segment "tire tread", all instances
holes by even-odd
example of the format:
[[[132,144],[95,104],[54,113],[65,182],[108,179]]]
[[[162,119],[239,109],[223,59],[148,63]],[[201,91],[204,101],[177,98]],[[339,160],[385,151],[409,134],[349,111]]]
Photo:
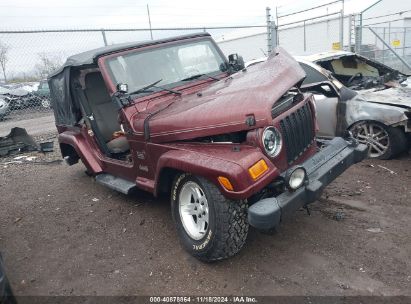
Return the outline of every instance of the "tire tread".
[[[217,219],[216,224],[217,229],[212,250],[208,251],[205,255],[198,256],[198,258],[207,262],[225,259],[233,256],[241,250],[246,240],[249,226],[247,220],[247,201],[234,201],[226,199],[221,193],[217,187],[204,178],[199,178],[201,182],[211,195],[211,199],[215,202],[215,210]]]

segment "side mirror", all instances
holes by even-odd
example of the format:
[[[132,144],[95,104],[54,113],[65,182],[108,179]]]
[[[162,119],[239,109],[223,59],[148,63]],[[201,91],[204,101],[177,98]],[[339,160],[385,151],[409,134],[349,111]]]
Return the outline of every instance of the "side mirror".
[[[332,92],[331,87],[330,89],[330,85],[326,84],[322,84],[324,85],[321,85],[321,89],[326,92]]]
[[[324,82],[317,87],[319,92],[327,97],[334,97],[339,96],[339,94],[331,84],[332,83]]]
[[[229,62],[229,66],[230,66],[232,70],[236,72],[241,70],[245,68],[245,64],[242,56],[241,56],[237,54],[230,54],[228,57]]]
[[[339,96],[339,92],[335,89],[331,83],[327,82],[319,82],[321,83],[310,84],[301,86],[300,89],[304,92],[309,92],[317,94],[321,94],[327,97],[335,97]]]
[[[130,100],[128,96],[126,96],[126,94],[128,91],[128,86],[127,84],[119,83],[116,86],[116,90],[117,90],[112,96],[112,103],[113,101],[116,106],[118,111],[119,110],[121,109],[125,106],[129,104],[130,104]]]

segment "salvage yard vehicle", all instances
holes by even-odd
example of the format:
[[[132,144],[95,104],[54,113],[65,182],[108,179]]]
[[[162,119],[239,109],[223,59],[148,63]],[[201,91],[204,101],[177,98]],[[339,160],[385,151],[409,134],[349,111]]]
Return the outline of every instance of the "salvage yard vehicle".
[[[317,120],[319,127],[317,135],[322,138],[332,138],[336,136],[341,136],[348,131],[361,143],[369,145],[369,158],[388,159],[408,149],[411,133],[411,100],[401,99],[393,100],[389,97],[383,98],[376,97],[382,91],[374,92],[355,91],[345,86],[328,71],[316,64],[306,60],[306,56],[296,58],[307,75],[300,87],[300,91],[313,93],[317,111]],[[267,58],[260,58],[246,63],[246,67],[264,62]]]
[[[50,92],[48,86],[48,82],[45,80],[38,82],[24,83],[12,84],[6,85],[9,87],[0,86],[0,97],[6,100],[9,106],[9,110],[18,110],[30,108],[38,108],[40,107],[46,109],[50,109]]]
[[[348,129],[358,141],[369,146],[369,158],[388,159],[409,149],[409,139],[411,132],[411,88],[399,88],[387,90],[382,90],[355,91],[345,86],[326,70],[318,65],[304,59],[307,57],[296,58],[307,75],[300,90],[313,93],[316,101],[319,129],[318,136],[329,137],[340,136]],[[393,90],[399,90],[395,94]]]
[[[26,90],[18,88],[16,89],[11,89],[1,88],[0,92],[2,99],[6,100],[9,106],[10,111],[11,110],[17,110],[21,109],[26,108],[29,106],[30,102],[30,94]]]
[[[304,56],[304,60],[316,63],[325,69],[331,72],[333,76],[347,87],[357,91],[370,90],[370,92],[383,91],[392,88],[399,88],[407,86],[407,80],[408,76],[400,72],[377,61],[369,59],[365,57],[355,53],[343,51],[338,51],[334,52],[328,52],[315,54],[308,56]],[[383,94],[394,99],[400,97],[397,92],[388,90],[387,94]],[[411,102],[411,93],[408,92],[408,102]],[[401,86],[402,82],[405,86]],[[397,103],[402,101],[398,100]]]
[[[312,94],[301,94],[298,88],[305,76],[298,63],[281,48],[275,51],[268,61],[253,69],[245,69],[241,56],[234,54],[226,58],[207,32],[151,41],[113,45],[71,56],[61,68],[50,76],[49,83],[61,153],[70,166],[81,160],[98,183],[127,194],[136,189],[148,191],[157,196],[165,194],[171,197],[172,214],[183,247],[194,256],[205,261],[215,261],[235,255],[244,245],[250,225],[265,230],[278,226],[287,216],[317,199],[327,185],[350,166],[366,157],[367,148],[351,138],[336,138],[326,143],[322,150],[318,150],[315,137],[316,117]]]
[[[37,89],[32,92],[35,103],[45,109],[49,109],[50,107],[50,92],[47,80],[41,80],[39,84]]]
[[[0,97],[0,121],[4,119],[10,112],[9,105],[5,98],[4,99],[1,95]]]

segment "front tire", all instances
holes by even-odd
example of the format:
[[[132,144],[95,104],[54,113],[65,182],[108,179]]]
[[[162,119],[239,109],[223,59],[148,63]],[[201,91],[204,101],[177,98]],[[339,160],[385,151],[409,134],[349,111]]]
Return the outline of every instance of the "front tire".
[[[361,143],[368,145],[369,149],[368,158],[389,159],[405,150],[407,145],[406,137],[404,133],[401,129],[388,126],[378,122],[372,121],[363,121],[355,124],[350,128],[350,130],[355,138]]]
[[[192,255],[201,260],[208,262],[225,259],[234,255],[240,251],[244,244],[247,236],[249,226],[247,220],[247,203],[244,201],[234,201],[226,199],[215,185],[203,178],[194,176],[190,174],[181,174],[176,177],[172,185],[171,200],[172,213],[182,245]]]

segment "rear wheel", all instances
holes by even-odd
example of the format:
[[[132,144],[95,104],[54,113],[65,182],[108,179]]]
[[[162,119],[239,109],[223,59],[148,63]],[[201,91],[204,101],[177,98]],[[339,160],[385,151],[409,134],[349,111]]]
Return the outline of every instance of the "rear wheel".
[[[407,143],[404,132],[400,129],[391,127],[375,121],[365,121],[354,124],[350,129],[354,137],[361,143],[368,145],[369,149],[369,154],[367,155],[371,158],[388,159],[405,150]]]
[[[190,174],[182,174],[177,176],[173,183],[171,199],[173,218],[176,224],[177,230],[183,246],[190,253],[201,260],[209,262],[224,259],[233,256],[243,247],[248,233],[247,211],[247,203],[242,201],[234,201],[226,199],[220,192],[216,186],[203,178],[194,176]]]

